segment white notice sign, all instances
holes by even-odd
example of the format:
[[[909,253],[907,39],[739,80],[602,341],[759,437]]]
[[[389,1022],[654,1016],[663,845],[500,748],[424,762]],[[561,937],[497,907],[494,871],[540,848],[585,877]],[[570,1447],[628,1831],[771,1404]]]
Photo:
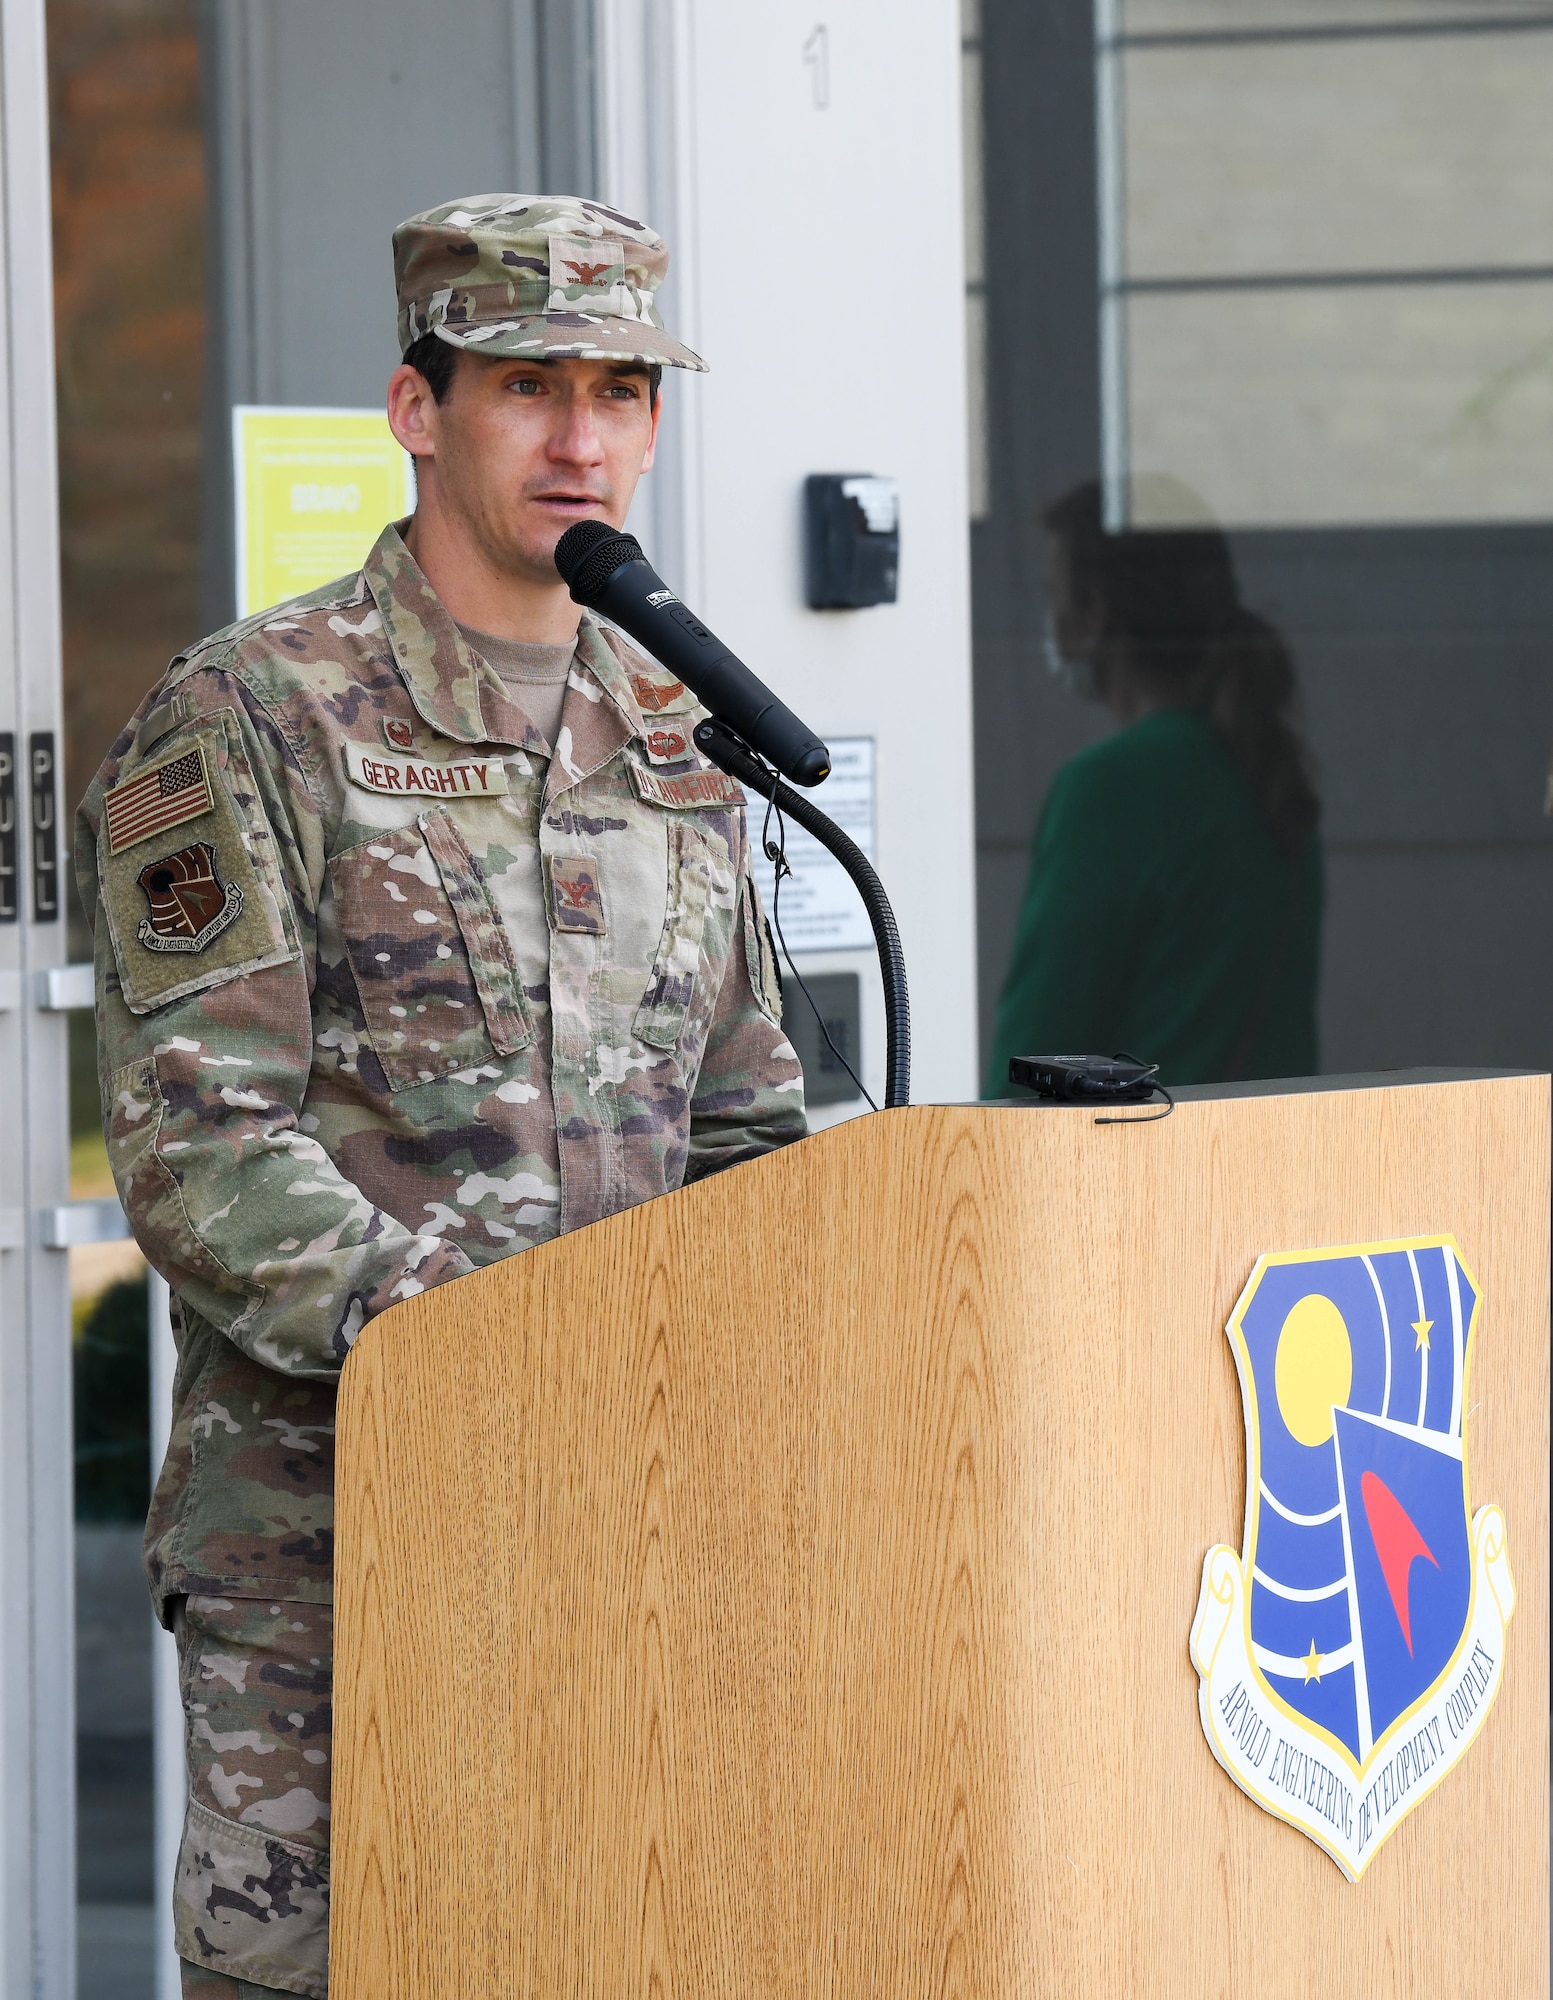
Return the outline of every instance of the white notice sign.
[[[782,931],[793,954],[873,948],[873,935],[864,906],[847,873],[814,838],[788,818],[784,820],[786,854],[792,873],[782,881],[779,910]],[[848,834],[871,862],[875,857],[875,743],[871,737],[829,739],[832,773],[820,786],[804,793]],[[769,918],[773,908],[773,867],[760,851],[765,805],[753,794],[749,795],[748,816],[762,899]],[[776,814],[770,815],[771,838],[776,838]]]

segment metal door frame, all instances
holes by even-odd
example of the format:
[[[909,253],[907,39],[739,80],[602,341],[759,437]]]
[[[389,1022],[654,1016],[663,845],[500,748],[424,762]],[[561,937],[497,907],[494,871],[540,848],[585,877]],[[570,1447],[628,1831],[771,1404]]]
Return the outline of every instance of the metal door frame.
[[[64,872],[70,860],[58,776],[63,723],[47,78],[43,0],[3,0],[0,10],[0,452],[0,734],[11,737],[15,896],[9,921],[0,920],[0,1111],[7,1127],[0,1153],[0,1625],[0,1993],[8,2000],[75,2000],[75,1794],[73,1525],[69,1272],[58,1214],[69,1197],[68,1031],[56,972],[66,957]]]

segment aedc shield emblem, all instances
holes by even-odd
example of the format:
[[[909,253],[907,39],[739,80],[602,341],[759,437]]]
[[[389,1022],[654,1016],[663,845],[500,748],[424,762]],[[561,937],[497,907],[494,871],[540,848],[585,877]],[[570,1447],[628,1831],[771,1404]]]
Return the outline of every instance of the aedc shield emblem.
[[[1224,1769],[1259,1804],[1307,1833],[1356,1881],[1387,1837],[1460,1758],[1480,1728],[1501,1684],[1504,1630],[1515,1604],[1502,1512],[1492,1505],[1470,1514],[1464,1414],[1479,1292],[1450,1236],[1261,1258],[1227,1326],[1240,1375],[1246,1427],[1247,1484],[1243,1555],[1223,1545],[1209,1550],[1191,1640],[1204,1732]]]

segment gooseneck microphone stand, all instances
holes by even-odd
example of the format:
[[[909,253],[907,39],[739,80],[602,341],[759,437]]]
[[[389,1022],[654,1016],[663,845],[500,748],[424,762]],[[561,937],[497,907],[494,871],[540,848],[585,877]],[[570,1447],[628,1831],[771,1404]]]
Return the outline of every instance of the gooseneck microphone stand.
[[[710,760],[808,831],[846,870],[867,909],[880,961],[886,1013],[886,1109],[909,1104],[910,1064],[909,1002],[903,955],[892,908],[876,873],[863,853],[831,819],[783,781],[786,776],[807,787],[821,783],[830,770],[829,749],[661,582],[635,537],[595,518],[574,523],[558,540],[553,560],[574,601],[610,620],[688,686],[710,714],[694,731],[695,743]]]
[[[886,1109],[909,1105],[910,1075],[910,1012],[904,958],[892,909],[878,876],[865,855],[835,822],[787,784],[726,725],[715,717],[698,724],[693,739],[705,755],[729,775],[761,795],[818,840],[845,869],[863,901],[873,932],[882,974],[886,1022]]]

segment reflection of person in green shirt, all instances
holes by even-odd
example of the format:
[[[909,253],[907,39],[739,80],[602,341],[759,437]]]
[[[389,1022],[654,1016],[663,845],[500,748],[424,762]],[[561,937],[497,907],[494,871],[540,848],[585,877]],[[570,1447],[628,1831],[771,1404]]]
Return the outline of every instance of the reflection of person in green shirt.
[[[1049,666],[1078,692],[1103,702],[1123,727],[1073,758],[1055,776],[1041,814],[985,1079],[985,1096],[1007,1096],[1008,1059],[1021,1053],[1129,1053],[1158,1065],[1167,1084],[1312,1073],[1316,1067],[1315,1007],[1323,884],[1316,795],[1290,714],[1297,693],[1292,660],[1275,630],[1241,604],[1226,537],[1214,527],[1105,533],[1098,486],[1086,483],[1048,510]]]

